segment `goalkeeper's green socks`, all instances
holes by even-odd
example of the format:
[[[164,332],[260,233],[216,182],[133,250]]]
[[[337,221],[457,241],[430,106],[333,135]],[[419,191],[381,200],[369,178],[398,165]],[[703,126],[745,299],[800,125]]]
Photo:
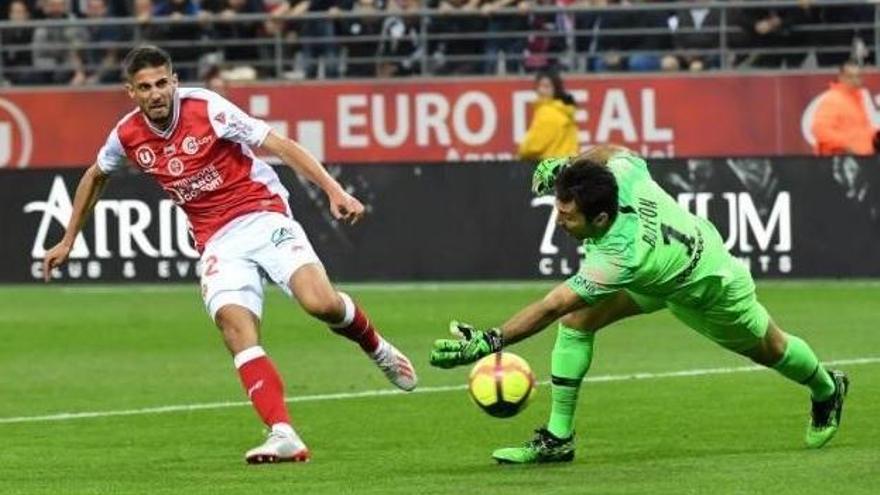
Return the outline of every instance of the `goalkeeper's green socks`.
[[[817,401],[823,401],[831,397],[835,391],[835,384],[832,378],[825,368],[820,364],[816,355],[807,343],[794,335],[786,334],[787,344],[783,357],[773,368],[787,378],[807,386],[811,391],[812,398]]]
[[[595,334],[591,332],[585,332],[572,329],[560,324],[554,348],[552,354],[551,373],[552,385],[552,406],[548,429],[554,436],[563,439],[569,438],[573,432],[574,415],[577,404],[578,393],[581,383],[591,364]]]

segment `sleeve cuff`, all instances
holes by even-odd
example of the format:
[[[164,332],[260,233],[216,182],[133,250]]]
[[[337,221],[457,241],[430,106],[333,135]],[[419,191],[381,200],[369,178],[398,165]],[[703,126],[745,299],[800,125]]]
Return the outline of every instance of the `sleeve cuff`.
[[[268,136],[272,129],[269,125],[261,121],[262,126],[255,131],[255,139],[252,146],[260,147]]]
[[[98,159],[95,163],[98,169],[105,174],[109,175],[114,169],[115,168],[106,164],[100,159]]]

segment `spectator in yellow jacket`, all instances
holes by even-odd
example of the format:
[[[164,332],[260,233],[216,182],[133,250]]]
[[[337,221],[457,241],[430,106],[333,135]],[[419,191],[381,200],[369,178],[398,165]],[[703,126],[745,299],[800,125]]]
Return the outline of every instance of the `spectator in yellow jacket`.
[[[523,159],[530,160],[538,160],[546,158],[571,156],[577,154],[579,150],[578,139],[578,129],[574,119],[575,109],[575,103],[573,97],[566,92],[561,78],[556,72],[546,71],[538,74],[536,78],[536,90],[538,98],[534,105],[534,114],[525,138],[520,144],[518,150],[518,156]]]
[[[841,66],[837,82],[831,83],[830,88],[821,95],[812,121],[811,130],[815,138],[815,153],[822,156],[840,154],[868,155],[876,153],[877,129],[870,118],[862,96],[862,88],[861,69],[857,63],[850,61]]]

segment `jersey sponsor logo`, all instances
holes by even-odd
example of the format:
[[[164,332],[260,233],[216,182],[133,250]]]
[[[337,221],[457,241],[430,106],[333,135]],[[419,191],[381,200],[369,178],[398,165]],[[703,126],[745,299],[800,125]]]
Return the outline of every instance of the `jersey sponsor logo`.
[[[192,136],[188,136],[184,139],[182,143],[181,148],[185,154],[189,155],[193,155],[199,152],[201,146],[210,143],[213,139],[213,137],[209,135],[198,138]]]
[[[168,161],[167,167],[170,174],[175,176],[179,176],[183,173],[184,169],[184,165],[182,161],[178,158],[173,158]]]
[[[143,145],[136,150],[135,155],[136,161],[146,170],[152,169],[155,165],[156,156],[152,149],[148,145]]]
[[[182,205],[199,197],[205,192],[216,190],[222,185],[224,181],[222,176],[214,165],[209,165],[193,175],[162,186],[169,193],[176,204]]]
[[[192,136],[187,136],[182,143],[182,148],[183,152],[189,155],[195,155],[199,150],[199,146],[198,142],[196,138]]]
[[[292,230],[286,227],[282,227],[275,230],[271,235],[271,241],[276,247],[280,247],[280,245],[287,241],[291,241],[295,239],[295,235]]]

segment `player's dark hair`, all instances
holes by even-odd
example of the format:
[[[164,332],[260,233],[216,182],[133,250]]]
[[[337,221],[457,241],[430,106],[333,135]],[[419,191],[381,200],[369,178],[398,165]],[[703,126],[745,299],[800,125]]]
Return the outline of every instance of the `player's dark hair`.
[[[141,45],[131,50],[125,57],[122,63],[123,73],[127,80],[131,80],[136,73],[145,68],[154,68],[166,66],[172,71],[172,62],[170,56],[162,49],[153,45]]]
[[[568,202],[574,200],[579,210],[585,217],[587,221],[591,221],[602,212],[607,213],[610,225],[616,217],[618,209],[618,188],[615,177],[605,164],[587,160],[576,159],[573,163],[563,168],[557,176],[555,184],[556,196],[561,202]]]

